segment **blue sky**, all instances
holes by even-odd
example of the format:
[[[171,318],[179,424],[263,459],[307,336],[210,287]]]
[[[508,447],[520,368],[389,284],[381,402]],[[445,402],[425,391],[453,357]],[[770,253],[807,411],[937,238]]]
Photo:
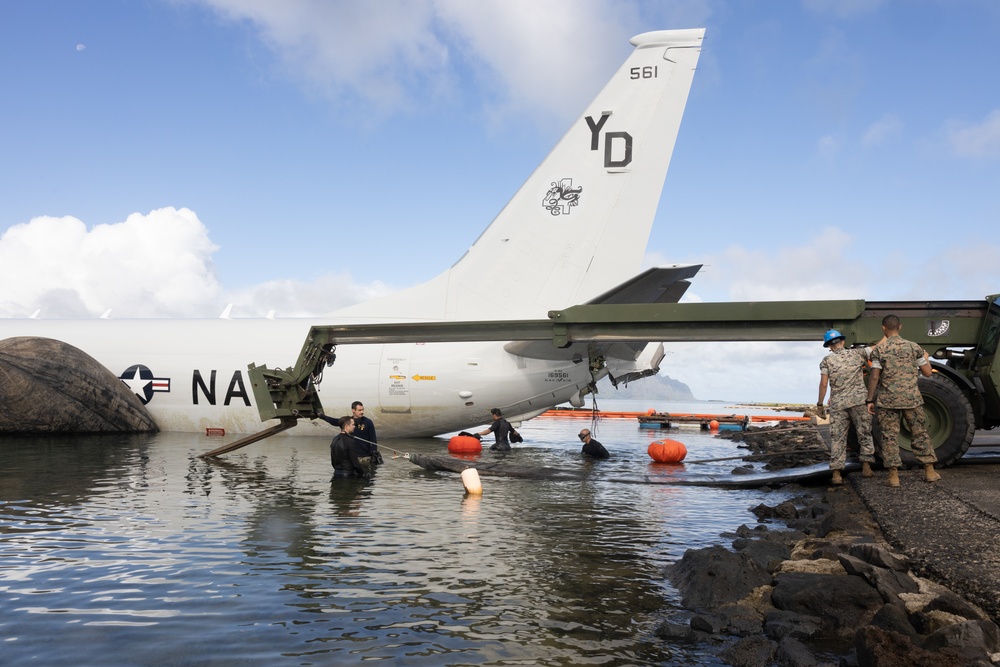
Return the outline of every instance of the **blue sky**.
[[[705,44],[647,251],[647,264],[705,262],[687,298],[708,301],[824,298],[965,299],[1000,292],[1000,86],[1000,4],[989,0],[810,0],[779,2],[484,1],[362,2],[195,0],[82,3],[7,0],[0,13],[0,316],[96,316],[110,308],[116,316],[215,316],[230,302],[235,316],[318,314],[433,277],[461,255],[630,52],[629,36],[652,29],[706,27]],[[821,348],[761,344],[671,347],[665,371],[689,383],[700,398],[716,398],[736,381],[758,387],[764,361],[795,370],[772,381],[763,400],[810,400]]]

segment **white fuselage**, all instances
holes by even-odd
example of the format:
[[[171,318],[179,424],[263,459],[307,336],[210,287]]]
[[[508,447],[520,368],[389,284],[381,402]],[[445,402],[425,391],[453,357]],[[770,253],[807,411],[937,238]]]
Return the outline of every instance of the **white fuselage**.
[[[306,319],[202,320],[24,320],[6,320],[5,334],[53,337],[89,353],[126,383],[146,402],[146,408],[162,431],[203,432],[209,428],[223,428],[228,433],[252,433],[263,429],[247,373],[248,363],[282,367],[293,366],[311,325],[330,322]],[[326,370],[318,392],[326,413],[334,417],[350,414],[350,403],[362,400],[380,436],[425,436],[473,428],[490,422],[489,409],[500,406],[508,416],[528,418],[571,398],[591,381],[587,363],[521,358],[503,351],[503,342],[348,345],[338,347],[336,363]],[[322,421],[301,421],[294,434],[329,433],[329,427]],[[138,364],[146,368],[148,373],[127,372]]]

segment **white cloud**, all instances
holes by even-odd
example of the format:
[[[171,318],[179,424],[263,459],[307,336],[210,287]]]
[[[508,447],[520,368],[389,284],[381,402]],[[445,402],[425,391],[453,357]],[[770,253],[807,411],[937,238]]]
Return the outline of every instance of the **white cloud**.
[[[687,0],[662,8],[641,3],[606,0],[557,0],[541,3],[530,0],[387,0],[379,2],[304,0],[288,0],[278,3],[262,0],[190,0],[209,7],[226,21],[249,25],[272,50],[289,73],[338,102],[356,100],[376,115],[397,112],[423,100],[453,97],[461,78],[470,74],[477,79],[480,101],[494,118],[529,110],[541,123],[563,122],[594,94],[593,81],[603,79],[629,50],[627,39],[656,20],[656,28],[691,27],[703,24],[710,13],[708,0]]]
[[[666,356],[661,365],[661,372],[680,380],[690,387],[694,396],[699,400],[758,401],[766,402],[815,403],[819,378],[819,363],[825,353],[819,337],[816,342],[735,342],[713,343],[665,343]]]
[[[993,259],[1000,256],[1000,244],[979,241],[972,244],[942,246],[924,261],[916,262],[904,257],[893,265],[904,267],[902,287],[894,297],[907,300],[974,300],[1000,292],[1000,264]]]
[[[855,236],[835,227],[823,228],[812,234],[751,249],[736,244],[716,249],[710,248],[692,258],[651,251],[644,257],[643,268],[675,264],[704,264],[682,301],[695,302],[852,299],[881,300],[974,300],[1000,292],[1000,263],[991,260],[1000,255],[1000,244],[986,242],[949,244],[926,241],[928,248],[901,251],[885,251],[883,230],[869,226],[863,236]]]
[[[625,2],[616,5],[619,11],[608,11],[607,2],[593,1],[540,3],[533,0],[512,0],[470,3],[463,0],[441,0],[435,4],[441,18],[455,34],[464,57],[476,64],[484,90],[494,90],[500,105],[499,113],[528,109],[554,117],[564,116],[567,110],[578,111],[596,91],[592,88],[594,80],[603,80],[620,59],[615,54],[624,52],[631,32],[627,24],[634,24],[635,12]]]
[[[189,316],[198,314],[217,299],[220,290],[209,258],[216,248],[208,238],[207,231],[194,213],[187,209],[162,208],[145,215],[133,214],[123,222],[111,225],[99,225],[88,231],[84,223],[75,217],[38,217],[25,224],[12,226],[0,238],[0,314],[20,317],[41,307],[45,316],[84,316],[98,314],[110,308],[135,316]]]
[[[963,123],[956,121],[951,122],[946,129],[947,140],[954,154],[960,157],[985,158],[1000,158],[1000,109],[994,109],[981,123]]]
[[[320,316],[356,303],[369,300],[392,292],[392,288],[380,282],[365,284],[356,284],[348,273],[338,274],[325,274],[311,282],[292,280],[280,280],[270,281],[232,292],[227,299],[235,305],[233,317],[257,317],[264,316],[273,310],[276,317],[311,317]]]
[[[322,0],[287,0],[277,3],[266,0],[202,0],[226,20],[250,25],[279,58],[288,71],[334,98],[346,95],[361,99],[376,108],[398,109],[405,105],[411,90],[421,86],[439,88],[447,79],[449,52],[434,30],[433,4],[426,0],[387,0],[374,3],[346,2],[326,2]]]
[[[941,245],[919,260],[915,254],[888,255],[871,236],[855,237],[837,228],[830,227],[793,241],[752,249],[734,245],[700,255],[696,260],[675,256],[664,259],[662,252],[647,253],[643,267],[682,263],[702,263],[705,267],[695,276],[683,302],[858,299],[875,300],[957,300],[977,299],[1000,291],[1000,264],[989,259],[1000,255],[1000,245],[980,242],[973,250],[964,245]]]
[[[120,223],[96,226],[90,231],[82,221],[73,217],[40,217],[10,228],[0,239],[0,317],[25,317],[40,308],[42,317],[94,317],[111,308],[113,318],[146,317],[217,317],[228,303],[234,304],[232,317],[259,317],[273,310],[278,317],[316,316],[387,293],[392,289],[380,282],[360,285],[347,274],[326,274],[310,282],[291,280],[272,281],[228,292],[217,281],[211,255],[219,248],[210,240],[208,231],[192,210],[167,207],[143,215],[136,212]]]
[[[862,138],[862,145],[865,147],[870,147],[882,144],[887,140],[901,131],[903,126],[901,120],[893,114],[886,114],[867,129]]]
[[[665,261],[662,253],[647,253],[643,266],[664,265],[671,263],[703,263],[704,267],[694,279],[683,301],[749,301],[859,298],[877,278],[876,269],[867,254],[859,252],[857,239],[840,229],[828,227],[811,236],[804,236],[796,243],[776,244],[756,249],[748,249],[740,245],[730,245],[714,252],[707,252],[694,260],[674,257]]]

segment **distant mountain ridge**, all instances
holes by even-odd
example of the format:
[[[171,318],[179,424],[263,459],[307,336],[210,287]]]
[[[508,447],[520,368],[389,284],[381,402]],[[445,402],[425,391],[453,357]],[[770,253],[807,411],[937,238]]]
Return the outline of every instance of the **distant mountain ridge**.
[[[615,389],[608,378],[598,381],[598,398],[611,398],[629,400],[644,400],[697,401],[687,384],[663,374],[656,375],[632,382],[627,385],[621,384]]]

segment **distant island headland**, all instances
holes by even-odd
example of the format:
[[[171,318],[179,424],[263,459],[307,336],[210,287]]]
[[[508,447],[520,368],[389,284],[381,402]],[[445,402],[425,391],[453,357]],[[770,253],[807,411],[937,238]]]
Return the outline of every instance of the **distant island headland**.
[[[626,385],[621,382],[617,388],[613,386],[608,378],[603,379],[597,383],[598,397],[631,400],[697,401],[687,384],[663,374],[656,375],[631,382]]]

